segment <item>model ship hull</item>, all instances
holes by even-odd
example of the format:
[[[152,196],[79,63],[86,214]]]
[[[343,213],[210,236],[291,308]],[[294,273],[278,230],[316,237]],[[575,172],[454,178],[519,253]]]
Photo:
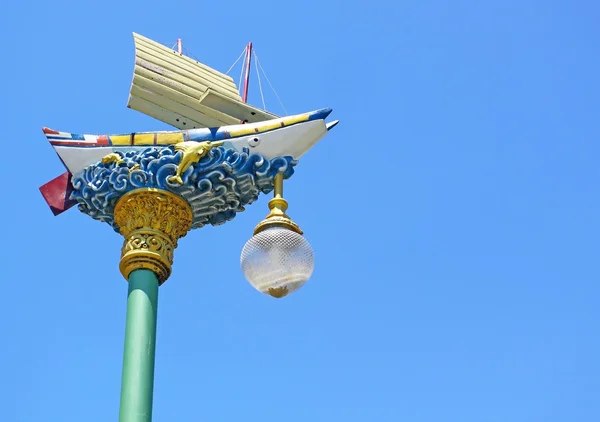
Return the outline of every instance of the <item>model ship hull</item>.
[[[227,126],[216,128],[206,128],[183,131],[148,132],[119,135],[79,135],[43,128],[47,138],[71,174],[76,174],[88,166],[97,162],[110,153],[119,152],[124,153],[128,151],[143,149],[150,147],[166,148],[185,141],[224,141],[223,146],[241,152],[246,148],[252,153],[259,154],[268,159],[287,156],[298,159],[322,138],[336,122],[326,123],[324,119],[330,114],[331,109],[324,109],[313,112],[280,118],[258,123]]]

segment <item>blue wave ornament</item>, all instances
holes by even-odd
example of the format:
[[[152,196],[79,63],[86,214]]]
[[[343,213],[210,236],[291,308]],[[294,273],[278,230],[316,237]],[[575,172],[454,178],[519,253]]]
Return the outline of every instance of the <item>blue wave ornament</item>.
[[[200,228],[207,224],[220,225],[233,219],[237,213],[243,211],[245,206],[254,202],[261,192],[268,193],[272,191],[275,174],[282,172],[285,180],[292,176],[297,162],[289,156],[276,158],[269,160],[260,154],[250,154],[247,147],[241,152],[222,146],[211,149],[198,163],[191,166],[182,175],[183,185],[169,182],[168,177],[175,175],[184,152],[176,152],[173,147],[161,148],[151,147],[140,150],[134,150],[124,153],[116,152],[123,160],[117,163],[113,162],[105,164],[100,162],[86,168],[72,178],[73,190],[70,198],[78,203],[78,210],[97,220],[108,223],[118,232],[118,227],[114,221],[114,208],[118,200],[125,194],[136,189],[145,188],[156,188],[172,192],[181,196],[189,202],[193,212],[192,228]]]

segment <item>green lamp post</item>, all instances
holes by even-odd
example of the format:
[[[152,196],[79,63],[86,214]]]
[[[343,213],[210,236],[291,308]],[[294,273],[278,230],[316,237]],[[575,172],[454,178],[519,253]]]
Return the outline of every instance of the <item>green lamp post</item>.
[[[157,314],[159,287],[171,276],[174,252],[179,239],[192,230],[208,225],[219,225],[231,220],[262,193],[274,193],[268,216],[254,228],[254,235],[243,248],[240,263],[245,277],[258,291],[280,299],[301,287],[311,276],[314,265],[314,255],[300,228],[286,214],[288,203],[283,197],[283,181],[292,176],[298,160],[339,122],[325,122],[332,109],[324,109],[280,118],[243,102],[230,77],[136,34],[136,65],[129,106],[175,126],[181,130],[113,135],[81,135],[44,128],[43,132],[69,171],[39,188],[56,216],[74,205],[83,213],[110,226],[124,237],[119,268],[128,285],[126,325],[119,421],[124,422],[151,422],[152,416]],[[249,70],[250,44],[245,67]]]

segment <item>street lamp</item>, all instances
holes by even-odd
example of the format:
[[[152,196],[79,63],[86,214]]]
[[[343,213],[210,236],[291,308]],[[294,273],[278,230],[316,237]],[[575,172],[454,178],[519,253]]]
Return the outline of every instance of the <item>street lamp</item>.
[[[246,243],[242,251],[240,260],[242,269],[245,276],[255,289],[276,298],[281,298],[293,292],[303,286],[310,277],[314,268],[314,256],[313,251],[298,225],[289,218],[285,212],[288,206],[287,202],[283,197],[283,175],[280,173],[275,176],[274,185],[274,198],[269,201],[270,214],[256,226],[253,237]]]
[[[338,122],[325,122],[332,109],[322,109],[292,116],[278,117],[242,102],[230,77],[187,58],[173,56],[174,52],[136,34],[136,66],[129,105],[179,127],[177,131],[143,132],[115,135],[81,135],[44,128],[44,133],[68,171],[40,188],[55,216],[74,205],[83,213],[110,226],[124,237],[119,268],[128,285],[127,310],[120,411],[120,422],[151,422],[152,408],[158,293],[159,288],[170,276],[178,240],[192,230],[209,225],[221,225],[231,220],[262,193],[275,192],[269,203],[270,214],[255,227],[253,237],[243,246],[240,261],[244,275],[257,290],[279,299],[299,289],[312,275],[315,256],[300,227],[286,215],[288,204],[283,197],[283,182],[292,176],[298,160],[331,130]],[[191,119],[183,119],[183,111],[201,122],[230,122],[222,126],[209,128],[190,128],[186,126]]]

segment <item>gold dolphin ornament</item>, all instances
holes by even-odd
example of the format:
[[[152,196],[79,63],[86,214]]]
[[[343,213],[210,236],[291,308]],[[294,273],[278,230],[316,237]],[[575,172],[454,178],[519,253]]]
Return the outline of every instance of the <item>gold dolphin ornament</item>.
[[[204,157],[213,148],[224,145],[224,141],[204,141],[200,142],[190,141],[186,141],[174,145],[176,151],[182,151],[183,154],[175,175],[168,178],[167,180],[172,183],[177,183],[181,185],[183,184],[182,176],[191,165],[198,163],[200,159]]]

